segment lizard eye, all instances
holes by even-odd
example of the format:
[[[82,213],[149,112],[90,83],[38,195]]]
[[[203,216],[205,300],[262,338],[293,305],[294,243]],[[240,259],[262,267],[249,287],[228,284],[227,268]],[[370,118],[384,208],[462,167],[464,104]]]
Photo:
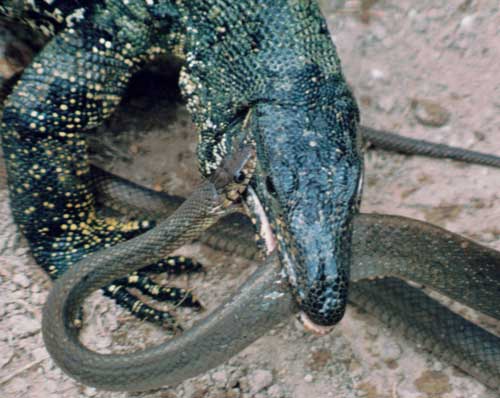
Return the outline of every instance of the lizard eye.
[[[246,175],[243,171],[239,171],[234,177],[234,182],[239,184],[244,182],[246,177]]]

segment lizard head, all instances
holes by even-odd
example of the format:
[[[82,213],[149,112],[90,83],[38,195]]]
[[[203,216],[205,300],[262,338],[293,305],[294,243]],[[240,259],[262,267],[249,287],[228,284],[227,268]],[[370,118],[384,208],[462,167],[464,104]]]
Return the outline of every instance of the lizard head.
[[[352,220],[358,208],[363,164],[356,132],[359,118],[357,105],[343,77],[336,71],[328,74],[321,72],[316,65],[288,69],[284,77],[271,79],[262,96],[249,102],[220,137],[214,134],[202,134],[198,151],[202,172],[208,175],[224,157],[230,155],[236,137],[243,135],[254,143],[256,158],[256,169],[243,199],[268,253],[277,249],[292,289],[301,308],[305,325],[318,333],[327,332],[327,327],[339,322],[345,312],[351,259]]]
[[[359,206],[363,167],[356,134],[358,115],[355,103],[339,100],[333,114],[298,107],[280,106],[273,104],[260,104],[254,107],[251,128],[256,143],[257,167],[246,202],[257,226],[260,237],[264,240],[268,252],[276,248],[302,312],[302,319],[306,327],[318,333],[324,333],[342,318],[345,310],[351,258],[352,219]]]

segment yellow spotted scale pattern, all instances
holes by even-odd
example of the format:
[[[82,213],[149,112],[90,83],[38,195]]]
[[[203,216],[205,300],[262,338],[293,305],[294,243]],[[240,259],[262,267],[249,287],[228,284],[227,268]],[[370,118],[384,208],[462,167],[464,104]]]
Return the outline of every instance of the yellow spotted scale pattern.
[[[152,16],[143,1],[35,1],[26,2],[4,1],[0,8],[0,15],[24,23],[48,36],[49,42],[26,70],[5,103],[1,129],[3,149],[7,168],[11,206],[15,220],[30,244],[34,258],[52,278],[56,278],[68,268],[90,253],[134,237],[154,226],[154,221],[146,220],[121,221],[115,218],[100,216],[96,210],[93,192],[93,179],[90,171],[85,133],[103,122],[117,106],[132,74],[148,61],[176,42],[163,36],[164,47],[160,48],[154,39],[155,31],[162,26],[151,26]],[[159,301],[168,301],[185,306],[200,307],[198,300],[184,289],[160,286],[150,279],[146,274],[163,272],[198,271],[201,265],[182,257],[173,257],[119,280],[103,289],[104,294],[111,297],[138,317],[169,327],[175,324],[169,312],[156,309],[144,303],[127,289],[133,288]]]

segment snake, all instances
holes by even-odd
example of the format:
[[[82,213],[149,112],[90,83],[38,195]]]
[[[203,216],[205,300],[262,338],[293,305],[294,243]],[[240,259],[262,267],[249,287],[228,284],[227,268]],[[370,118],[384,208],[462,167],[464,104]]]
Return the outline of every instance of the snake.
[[[500,253],[433,225],[403,217],[375,214],[357,214],[354,219],[350,301],[372,312],[423,346],[472,375],[491,388],[500,391],[500,338],[454,313],[407,282],[422,284],[494,318],[500,319],[500,307],[496,305],[500,287]],[[269,256],[243,286],[206,318],[180,336],[158,346],[125,354],[100,354],[85,347],[78,341],[78,330],[72,326],[71,320],[85,296],[108,281],[132,270],[124,267],[123,262],[135,264],[136,251],[131,251],[129,245],[133,240],[93,255],[83,262],[89,264],[86,272],[79,266],[69,271],[55,285],[44,308],[42,331],[46,347],[58,365],[75,379],[98,388],[121,391],[141,391],[167,385],[174,385],[223,363],[275,326],[299,310],[276,255]],[[94,167],[93,173],[97,183],[99,200],[113,208],[164,218],[169,214],[174,218],[186,216],[182,198],[155,192]],[[238,212],[225,217],[201,235],[199,240],[215,248],[251,259],[262,258],[259,249],[253,244],[254,228],[250,220]],[[195,203],[196,213],[201,208],[199,198],[208,192],[196,190],[186,203]],[[206,201],[205,206],[215,206],[216,201]],[[102,268],[102,261],[109,262],[110,268]],[[205,219],[197,233],[208,225]],[[160,242],[148,246],[157,250]],[[108,259],[120,255],[119,261]],[[197,229],[191,225],[191,234]],[[122,269],[113,275],[114,269]]]

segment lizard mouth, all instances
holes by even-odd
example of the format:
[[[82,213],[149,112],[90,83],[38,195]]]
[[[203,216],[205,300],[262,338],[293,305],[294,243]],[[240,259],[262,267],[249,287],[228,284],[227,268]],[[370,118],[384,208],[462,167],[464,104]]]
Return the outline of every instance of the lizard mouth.
[[[248,214],[252,215],[252,223],[257,227],[257,233],[262,240],[264,244],[266,255],[270,255],[277,247],[277,241],[272,229],[271,224],[265,212],[264,208],[257,195],[251,186],[248,185],[244,202]]]
[[[325,326],[314,323],[304,311],[301,311],[299,315],[299,319],[303,325],[305,329],[314,334],[321,336],[327,335],[329,333],[333,330],[334,326]]]
[[[257,233],[262,240],[266,255],[268,256],[277,249],[277,240],[263,206],[257,195],[251,186],[248,185],[244,201],[244,204],[248,213],[252,215],[252,221],[255,225],[257,229]],[[306,330],[315,334],[323,336],[329,333],[333,328],[333,326],[326,326],[315,324],[303,310],[299,315],[299,319]],[[292,287],[296,284],[296,275],[295,268],[289,256],[285,253],[282,257],[283,270],[285,271]]]

